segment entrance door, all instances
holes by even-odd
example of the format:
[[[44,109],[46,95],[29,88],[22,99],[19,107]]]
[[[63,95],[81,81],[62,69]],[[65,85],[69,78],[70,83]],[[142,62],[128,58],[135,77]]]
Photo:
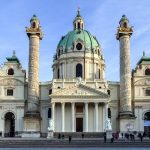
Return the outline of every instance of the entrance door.
[[[7,114],[6,112],[5,119],[5,137],[14,137],[15,135],[15,117],[13,113],[9,112]]]
[[[76,132],[83,132],[83,118],[76,118]]]
[[[144,116],[144,131],[147,137],[148,136],[150,135],[150,112],[146,112]]]

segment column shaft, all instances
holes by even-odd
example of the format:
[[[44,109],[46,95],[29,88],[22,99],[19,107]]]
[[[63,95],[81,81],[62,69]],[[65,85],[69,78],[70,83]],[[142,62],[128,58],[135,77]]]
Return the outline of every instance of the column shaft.
[[[52,103],[52,114],[53,126],[53,132],[55,129],[55,103]]]
[[[98,103],[95,103],[95,131],[98,132]]]
[[[61,107],[62,105],[62,132],[66,131],[65,130],[65,103],[62,103]]]
[[[85,132],[88,132],[88,103],[85,103]]]
[[[72,111],[72,132],[75,132],[75,103],[71,103]]]

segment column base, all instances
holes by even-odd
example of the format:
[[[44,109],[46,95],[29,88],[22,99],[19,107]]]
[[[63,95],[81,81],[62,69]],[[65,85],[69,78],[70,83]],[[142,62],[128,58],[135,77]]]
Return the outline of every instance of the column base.
[[[40,113],[27,112],[24,117],[24,126],[23,130],[22,137],[40,137],[40,124],[41,120]]]
[[[121,119],[135,119],[136,118],[134,114],[130,111],[125,111],[127,112],[120,112],[118,118]]]
[[[31,138],[29,137],[34,138],[40,138],[40,132],[23,132],[21,137],[24,138]]]

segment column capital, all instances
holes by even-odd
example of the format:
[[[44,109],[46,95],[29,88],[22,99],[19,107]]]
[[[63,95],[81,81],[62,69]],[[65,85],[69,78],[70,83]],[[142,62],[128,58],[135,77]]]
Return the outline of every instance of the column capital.
[[[61,104],[65,105],[65,102],[61,102]]]

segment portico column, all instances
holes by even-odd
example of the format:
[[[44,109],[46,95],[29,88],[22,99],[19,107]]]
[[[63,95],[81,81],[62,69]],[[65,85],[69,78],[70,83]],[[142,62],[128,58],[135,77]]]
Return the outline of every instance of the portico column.
[[[74,126],[75,120],[75,103],[73,102],[71,103],[72,111],[72,132],[75,132],[75,124]]]
[[[88,132],[88,103],[86,101],[85,106],[85,132]]]
[[[95,131],[98,132],[98,103],[95,103]]]
[[[108,120],[108,103],[105,103],[105,118],[106,116],[105,120]]]
[[[104,105],[105,111],[105,130],[107,130],[106,125],[108,118],[108,103],[105,103],[105,107]]]
[[[53,132],[55,129],[55,103],[52,103],[52,114],[53,126]]]
[[[64,132],[65,128],[65,103],[63,103],[65,102],[61,103],[62,111],[62,132]]]

